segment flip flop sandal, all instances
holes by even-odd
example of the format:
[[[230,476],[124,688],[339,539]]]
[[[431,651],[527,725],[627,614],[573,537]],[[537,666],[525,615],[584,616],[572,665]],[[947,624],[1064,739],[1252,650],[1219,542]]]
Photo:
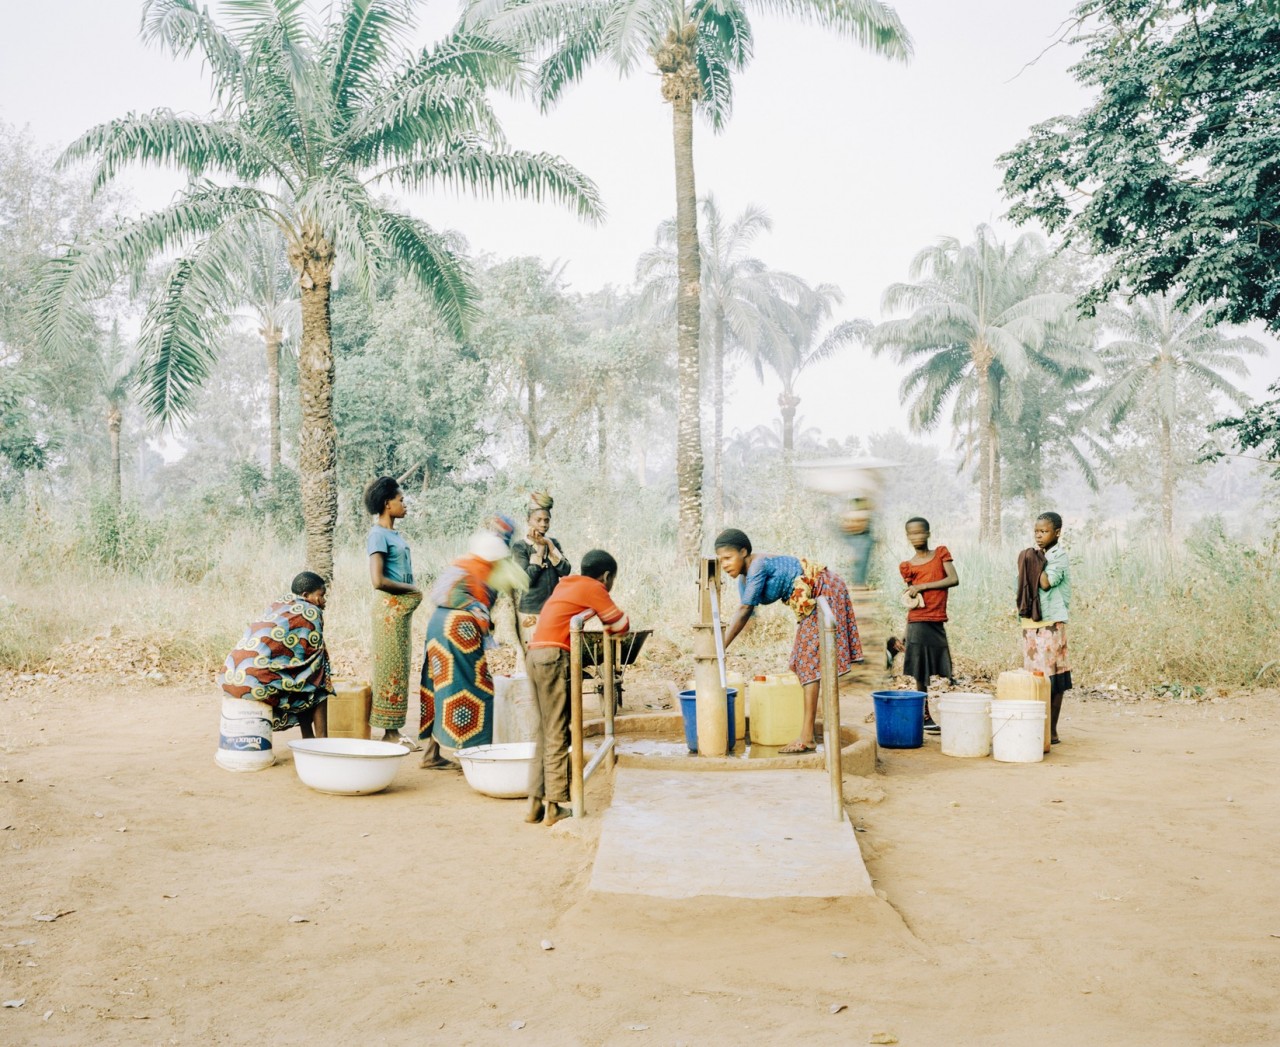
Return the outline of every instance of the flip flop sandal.
[[[778,749],[778,755],[802,755],[816,752],[816,743],[811,745],[789,745]]]

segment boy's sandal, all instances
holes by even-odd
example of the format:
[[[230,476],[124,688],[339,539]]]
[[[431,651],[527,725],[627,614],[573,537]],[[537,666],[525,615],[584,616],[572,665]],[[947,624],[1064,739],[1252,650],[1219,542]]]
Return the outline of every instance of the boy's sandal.
[[[782,747],[778,749],[778,755],[795,755],[812,753],[816,752],[816,743],[807,744],[800,742],[794,742]]]

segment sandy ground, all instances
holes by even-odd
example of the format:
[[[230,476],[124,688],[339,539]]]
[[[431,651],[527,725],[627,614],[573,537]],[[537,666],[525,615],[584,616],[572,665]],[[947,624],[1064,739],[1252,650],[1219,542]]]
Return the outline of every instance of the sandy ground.
[[[391,792],[363,799],[321,796],[300,785],[288,760],[263,774],[229,774],[213,765],[218,703],[210,686],[9,680],[0,696],[0,998],[25,1004],[0,1010],[0,1042],[18,1044],[604,1044],[1203,1045],[1280,1044],[1280,876],[1275,867],[1280,827],[1280,694],[1265,691],[1194,704],[1070,701],[1061,744],[1042,766],[946,759],[932,738],[921,751],[884,751],[876,779],[847,778],[848,811],[880,898],[837,901],[666,901],[587,892],[598,816],[549,828],[522,824],[520,803],[476,796],[458,774],[405,767]],[[608,800],[609,778],[590,783],[589,804],[598,813]],[[861,723],[870,700],[852,697],[846,718]]]

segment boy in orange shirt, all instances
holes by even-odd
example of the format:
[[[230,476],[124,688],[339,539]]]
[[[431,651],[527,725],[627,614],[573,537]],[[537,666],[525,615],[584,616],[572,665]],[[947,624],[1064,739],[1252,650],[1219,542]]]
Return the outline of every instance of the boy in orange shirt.
[[[543,607],[526,655],[526,667],[540,718],[535,759],[535,781],[529,799],[526,822],[551,825],[569,813],[568,737],[569,729],[569,640],[571,619],[585,611],[593,612],[601,621],[608,636],[624,635],[630,628],[626,614],[614,604],[609,594],[618,573],[615,557],[602,550],[590,550],[581,561],[581,574],[562,577]]]

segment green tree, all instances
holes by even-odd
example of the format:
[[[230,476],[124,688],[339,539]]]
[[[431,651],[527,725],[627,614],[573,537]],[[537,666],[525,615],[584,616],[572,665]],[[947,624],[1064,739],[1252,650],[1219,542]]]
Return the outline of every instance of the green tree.
[[[833,285],[823,284],[813,288],[805,288],[798,298],[792,301],[777,300],[767,307],[781,335],[761,344],[762,362],[778,379],[783,388],[779,395],[781,446],[784,456],[790,456],[795,448],[796,411],[802,399],[796,394],[796,382],[803,371],[820,362],[830,359],[866,333],[866,325],[856,321],[844,321],[826,330],[835,305],[842,301],[841,291]]]
[[[297,332],[300,322],[298,277],[289,261],[285,240],[276,226],[264,221],[250,228],[243,250],[243,266],[238,274],[241,282],[237,292],[242,304],[251,313],[263,342],[264,360],[267,381],[269,418],[268,479],[277,478],[281,464],[280,357],[282,349]]]
[[[696,106],[717,131],[724,127],[733,109],[733,74],[746,66],[754,46],[748,11],[782,13],[829,29],[876,53],[904,60],[910,55],[910,40],[895,11],[879,0],[797,0],[784,4],[757,0],[469,0],[467,21],[487,27],[543,56],[537,89],[544,109],[553,106],[565,89],[597,61],[607,60],[625,76],[637,70],[647,55],[661,77],[661,97],[672,106],[678,287],[676,302],[678,407],[676,442],[680,553],[689,560],[699,555],[702,538],[702,457],[700,411],[700,263],[693,147],[693,114]]]
[[[700,245],[700,311],[706,322],[701,325],[702,359],[710,364],[709,390],[713,408],[711,513],[716,521],[725,519],[723,468],[725,375],[726,361],[735,353],[745,356],[760,377],[767,346],[786,336],[776,323],[778,298],[796,300],[809,287],[790,273],[772,270],[749,252],[759,234],[772,230],[772,221],[764,210],[752,204],[730,222],[722,215],[712,193],[701,200]],[[644,284],[643,297],[656,321],[674,321],[679,288],[677,224],[673,218],[659,226],[654,247],[640,257],[636,276]]]
[[[1143,294],[1177,292],[1185,303],[1209,306],[1210,318],[1242,323],[1255,318],[1280,331],[1280,79],[1276,75],[1276,56],[1280,51],[1280,21],[1275,0],[1086,0],[1074,9],[1085,58],[1073,69],[1078,82],[1097,91],[1095,101],[1080,113],[1044,121],[1000,161],[1005,167],[1004,185],[1016,222],[1036,221],[1110,263],[1089,298],[1096,306],[1114,289]]]
[[[886,321],[874,327],[867,339],[874,353],[891,351],[901,364],[913,366],[899,389],[903,404],[910,402],[909,426],[916,432],[935,427],[947,402],[954,399],[953,425],[958,432],[972,424],[978,448],[979,538],[992,541],[999,533],[1000,462],[998,432],[1002,383],[1006,376],[1020,382],[1044,345],[1050,323],[1063,317],[1072,300],[1069,294],[1042,289],[1042,278],[1048,257],[1041,239],[1027,234],[1008,246],[999,242],[990,228],[983,225],[969,245],[948,237],[917,254],[909,268],[910,282],[891,285],[882,296],[885,311],[910,310],[908,317]]]
[[[589,219],[600,214],[594,186],[573,168],[552,156],[507,150],[485,92],[519,82],[519,57],[510,46],[473,34],[451,36],[436,46],[410,51],[408,41],[414,27],[411,0],[343,0],[331,9],[328,24],[312,24],[302,0],[227,0],[225,29],[193,0],[149,0],[144,6],[143,35],[183,59],[199,52],[212,78],[217,110],[209,117],[178,115],[163,109],[94,127],[67,149],[66,161],[96,157],[95,184],[102,186],[128,163],[167,164],[191,179],[175,202],[111,235],[67,252],[50,271],[43,287],[38,332],[47,347],[71,341],[86,323],[86,303],[117,279],[153,258],[177,254],[142,326],[144,405],[152,416],[170,423],[181,418],[216,353],[215,320],[234,296],[230,281],[250,228],[264,220],[281,230],[300,289],[299,393],[301,409],[298,456],[309,567],[330,576],[337,500],[330,299],[337,264],[356,286],[370,292],[380,270],[397,268],[415,277],[452,333],[460,338],[475,309],[468,270],[454,240],[375,198],[375,188],[388,185],[411,191],[435,186],[561,200]]]
[[[1247,376],[1248,370],[1242,356],[1266,354],[1262,345],[1250,337],[1229,335],[1212,323],[1209,306],[1185,307],[1171,296],[1153,295],[1134,299],[1127,309],[1110,303],[1099,309],[1099,321],[1116,336],[1099,349],[1106,370],[1103,383],[1089,411],[1116,428],[1128,419],[1139,423],[1132,429],[1138,443],[1154,447],[1159,479],[1160,520],[1164,536],[1172,536],[1174,503],[1181,465],[1193,459],[1188,446],[1179,455],[1176,437],[1191,415],[1193,433],[1202,434],[1205,420],[1214,415],[1214,397],[1223,396],[1242,408],[1249,400],[1225,375]]]

